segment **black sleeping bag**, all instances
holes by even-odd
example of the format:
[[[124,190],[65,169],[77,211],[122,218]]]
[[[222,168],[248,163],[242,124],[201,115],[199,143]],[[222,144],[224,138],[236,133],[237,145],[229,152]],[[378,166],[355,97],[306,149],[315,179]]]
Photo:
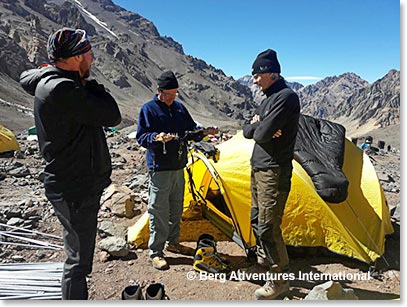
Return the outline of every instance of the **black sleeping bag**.
[[[317,192],[325,201],[333,203],[339,203],[347,199],[349,182],[342,170],[344,159],[345,133],[345,129],[342,125],[325,120],[315,118],[305,115],[301,115],[299,121],[299,130],[297,136],[294,153],[294,158],[305,170],[311,178]]]

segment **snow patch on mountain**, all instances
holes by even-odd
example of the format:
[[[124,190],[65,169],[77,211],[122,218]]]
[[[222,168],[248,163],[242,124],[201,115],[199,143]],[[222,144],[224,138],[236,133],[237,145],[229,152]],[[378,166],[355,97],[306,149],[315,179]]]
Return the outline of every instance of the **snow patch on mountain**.
[[[80,9],[90,18],[107,31],[113,36],[118,39],[118,36],[113,31],[108,28],[107,23],[106,23],[102,21],[85,9],[80,1],[76,0],[75,1],[75,2],[79,8]]]

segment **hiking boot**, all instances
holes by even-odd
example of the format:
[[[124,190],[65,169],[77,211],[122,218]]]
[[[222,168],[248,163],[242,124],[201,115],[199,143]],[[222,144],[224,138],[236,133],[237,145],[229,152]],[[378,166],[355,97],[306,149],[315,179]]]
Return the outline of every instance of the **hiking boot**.
[[[255,291],[255,296],[257,300],[273,300],[278,298],[279,297],[289,293],[290,290],[288,281],[267,281],[265,285]]]
[[[213,273],[226,273],[226,274],[230,272],[230,267],[221,261],[215,253],[214,247],[203,247],[198,249],[195,255],[194,259],[193,268],[197,271],[201,272],[202,271]]]
[[[152,263],[153,267],[159,270],[165,270],[169,269],[169,266],[167,262],[164,257],[160,256],[155,256],[150,258]]]
[[[170,252],[184,255],[193,256],[194,254],[194,249],[191,248],[178,243],[176,244],[167,244],[165,249]]]
[[[165,294],[164,285],[160,283],[152,283],[154,284],[150,284],[146,289],[146,300],[167,300],[169,299],[167,295]]]
[[[138,285],[127,286],[122,292],[122,294],[121,296],[122,300],[143,300],[143,297],[141,287]]]

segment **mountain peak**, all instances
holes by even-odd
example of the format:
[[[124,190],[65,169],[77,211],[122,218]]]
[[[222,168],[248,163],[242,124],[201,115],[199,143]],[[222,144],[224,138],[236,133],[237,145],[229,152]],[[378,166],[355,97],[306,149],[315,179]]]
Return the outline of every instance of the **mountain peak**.
[[[223,71],[192,55],[185,55],[181,44],[168,36],[161,36],[153,22],[134,12],[130,12],[108,0],[2,0],[0,4],[0,73],[4,82],[0,83],[0,98],[9,102],[18,102],[24,107],[32,108],[32,98],[22,93],[21,88],[17,82],[20,74],[24,70],[35,67],[47,61],[46,43],[51,32],[60,27],[66,26],[85,29],[91,37],[95,60],[92,70],[92,77],[103,83],[117,100],[124,116],[123,125],[132,125],[137,119],[138,108],[146,101],[151,99],[156,90],[156,78],[165,70],[173,70],[177,75],[180,86],[179,100],[185,103],[195,119],[205,125],[240,128],[243,120],[248,120],[257,104],[264,98],[260,89],[252,84],[251,76],[247,76],[237,81],[225,75]],[[292,82],[286,84],[299,94],[303,113],[322,118],[341,121],[351,121],[358,127],[370,123],[374,126],[385,126],[399,121],[400,92],[400,72],[392,69],[382,78],[371,84],[352,72],[325,78],[314,84],[305,87],[298,83]],[[23,118],[28,123],[22,129],[32,125],[32,117]],[[15,111],[15,117],[21,122],[22,112]]]
[[[26,106],[32,106],[32,98],[19,93],[21,89],[16,81],[23,70],[48,62],[46,48],[48,36],[58,28],[66,26],[85,29],[91,37],[92,48],[95,56],[91,77],[104,84],[117,100],[124,116],[123,125],[133,124],[137,119],[138,108],[145,102],[151,99],[156,91],[156,79],[165,70],[172,70],[177,73],[180,89],[179,100],[186,104],[195,119],[204,125],[216,125],[222,127],[240,127],[241,121],[249,117],[253,108],[251,92],[231,78],[226,76],[223,71],[207,64],[204,60],[185,55],[182,45],[169,36],[161,36],[154,24],[139,14],[124,9],[108,0],[5,0],[0,3],[1,22],[0,27],[0,72],[13,90],[0,86],[0,97],[8,101],[19,101]],[[26,118],[30,123],[26,125],[32,125],[32,118]]]

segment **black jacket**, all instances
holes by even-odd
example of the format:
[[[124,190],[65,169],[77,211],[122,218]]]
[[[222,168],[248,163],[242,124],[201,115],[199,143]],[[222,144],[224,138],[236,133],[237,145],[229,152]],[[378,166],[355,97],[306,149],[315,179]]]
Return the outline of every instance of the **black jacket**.
[[[113,97],[105,91],[104,87],[93,80],[88,82],[84,88],[78,72],[65,71],[55,67],[48,67],[39,69],[33,69],[23,72],[20,77],[20,83],[27,92],[35,96],[34,105],[35,124],[41,153],[46,162],[44,183],[47,197],[51,200],[79,200],[89,195],[100,193],[111,183],[111,160],[102,126],[115,126],[121,122],[121,114]]]
[[[243,133],[246,138],[252,139],[256,142],[253,151],[251,159],[251,164],[253,169],[267,169],[275,167],[284,167],[291,166],[298,127],[300,108],[299,99],[296,93],[289,89],[285,83],[284,79],[280,79],[264,91],[267,97],[256,110],[255,114],[260,115],[260,122],[245,125],[243,129]],[[282,135],[277,138],[271,138],[280,128]]]

